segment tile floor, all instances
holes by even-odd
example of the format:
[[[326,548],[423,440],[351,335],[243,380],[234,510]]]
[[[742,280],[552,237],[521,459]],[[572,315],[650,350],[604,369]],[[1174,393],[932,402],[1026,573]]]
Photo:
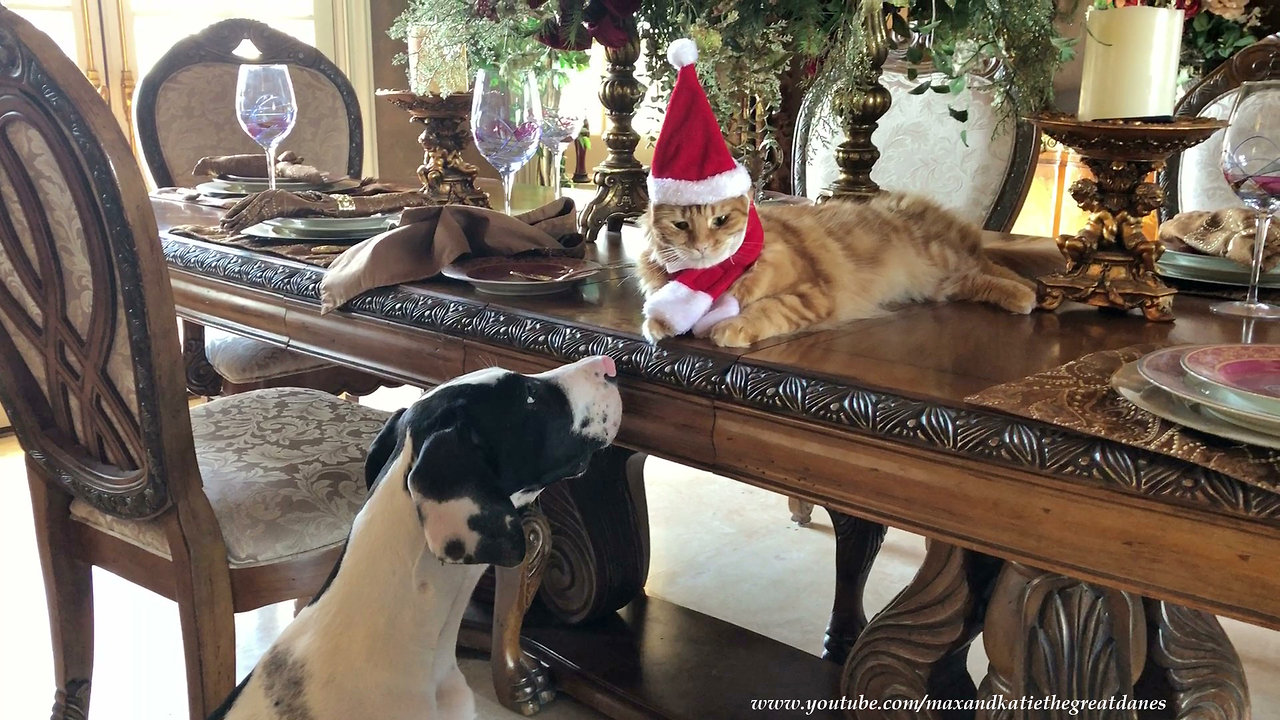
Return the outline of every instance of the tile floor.
[[[746,627],[809,652],[818,653],[832,594],[833,533],[828,518],[818,509],[812,525],[803,529],[789,522],[785,500],[776,494],[655,459],[645,469],[653,536],[652,565],[647,592]],[[97,614],[93,720],[178,720],[185,716],[184,679],[176,605],[100,570],[95,572]],[[0,480],[10,488],[0,508],[0,576],[5,579],[0,601],[0,718],[47,718],[53,694],[52,665],[43,592],[20,452],[14,438],[0,438]],[[1280,717],[1280,633],[1224,621],[1247,668],[1257,718]],[[868,611],[877,611],[912,577],[924,550],[922,538],[891,530],[869,584]],[[280,605],[237,616],[238,670],[243,676],[291,617],[291,606]],[[480,719],[517,718],[496,703],[489,683],[487,662],[466,659],[461,664],[477,693]],[[547,720],[582,720],[601,716],[563,697],[540,715]],[[404,392],[384,393],[375,403],[394,406],[412,400]],[[987,663],[979,642],[970,657],[970,670],[979,675]]]

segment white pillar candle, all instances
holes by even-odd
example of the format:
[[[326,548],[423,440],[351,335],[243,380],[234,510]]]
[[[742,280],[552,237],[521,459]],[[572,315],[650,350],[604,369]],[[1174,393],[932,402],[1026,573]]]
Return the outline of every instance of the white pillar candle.
[[[1086,14],[1084,38],[1084,56],[1078,117],[1082,120],[1160,116],[1172,115],[1176,97],[1176,84],[1184,15],[1182,9],[1139,6],[1113,8],[1090,8]]]
[[[408,28],[407,37],[408,70],[410,91],[422,95],[446,95],[466,92],[470,86],[470,71],[465,46],[434,42],[430,29],[423,25],[415,25]]]

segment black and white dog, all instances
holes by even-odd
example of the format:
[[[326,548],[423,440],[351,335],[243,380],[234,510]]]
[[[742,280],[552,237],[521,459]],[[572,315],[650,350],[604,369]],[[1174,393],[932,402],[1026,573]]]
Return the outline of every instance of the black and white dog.
[[[516,566],[525,556],[525,540],[516,508],[533,500],[541,489],[558,480],[584,473],[594,452],[612,442],[622,416],[613,360],[600,355],[538,375],[527,376],[496,368],[474,372],[437,388],[391,418],[372,446],[365,470],[371,491],[351,530],[343,556],[311,604],[302,610],[211,719],[242,720],[461,720],[475,717],[474,697],[458,667],[455,650],[462,614],[487,563]]]

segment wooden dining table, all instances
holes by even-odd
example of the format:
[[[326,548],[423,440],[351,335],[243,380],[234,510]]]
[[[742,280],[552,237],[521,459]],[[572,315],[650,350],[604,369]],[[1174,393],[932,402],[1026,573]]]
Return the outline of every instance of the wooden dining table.
[[[490,297],[456,281],[437,279],[369,291],[334,313],[320,315],[320,268],[272,255],[168,235],[168,226],[217,221],[218,209],[159,199],[154,204],[180,316],[407,383],[428,386],[495,363],[525,372],[600,353],[616,359],[625,411],[616,446],[599,459],[590,474],[545,492],[540,504],[551,528],[539,602],[524,624],[523,648],[551,668],[561,689],[614,717],[726,718],[752,716],[747,697],[962,698],[1056,694],[1060,698],[1163,698],[1168,718],[1200,701],[1216,703],[1226,719],[1248,717],[1248,699],[1240,663],[1213,614],[1280,629],[1280,496],[1172,457],[972,405],[966,396],[1071,362],[1091,352],[1132,346],[1240,341],[1241,322],[1209,313],[1207,298],[1178,296],[1171,324],[1074,305],[1023,316],[972,303],[906,305],[884,316],[732,350],[685,336],[652,346],[639,335],[642,301],[632,270],[642,240],[634,229],[600,237],[587,254],[606,269],[571,293],[540,297]],[[836,591],[823,660],[643,594],[649,536],[639,466],[646,455],[656,455],[824,506],[836,527]],[[862,590],[887,525],[927,536],[926,558],[914,580],[870,622],[862,611]],[[1030,271],[1057,263],[1051,240],[990,235],[990,248]],[[966,649],[982,630],[992,668],[979,689],[965,670]],[[831,712],[852,717],[943,717],[942,711],[864,709]],[[537,710],[528,682],[498,689],[510,707]],[[1280,342],[1280,324],[1260,323],[1252,332],[1256,342]],[[978,717],[1046,717],[1031,710],[977,710]],[[1086,709],[1075,717],[1133,717],[1132,713]]]

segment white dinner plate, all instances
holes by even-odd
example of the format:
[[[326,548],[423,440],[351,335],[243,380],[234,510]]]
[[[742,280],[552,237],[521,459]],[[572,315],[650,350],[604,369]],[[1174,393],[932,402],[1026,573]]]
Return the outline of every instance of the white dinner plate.
[[[1137,363],[1128,363],[1113,375],[1111,384],[1121,396],[1140,408],[1165,419],[1196,430],[1235,441],[1280,450],[1280,437],[1255,431],[1235,424],[1207,411],[1203,405],[1186,401],[1170,393],[1146,379],[1137,369]]]

